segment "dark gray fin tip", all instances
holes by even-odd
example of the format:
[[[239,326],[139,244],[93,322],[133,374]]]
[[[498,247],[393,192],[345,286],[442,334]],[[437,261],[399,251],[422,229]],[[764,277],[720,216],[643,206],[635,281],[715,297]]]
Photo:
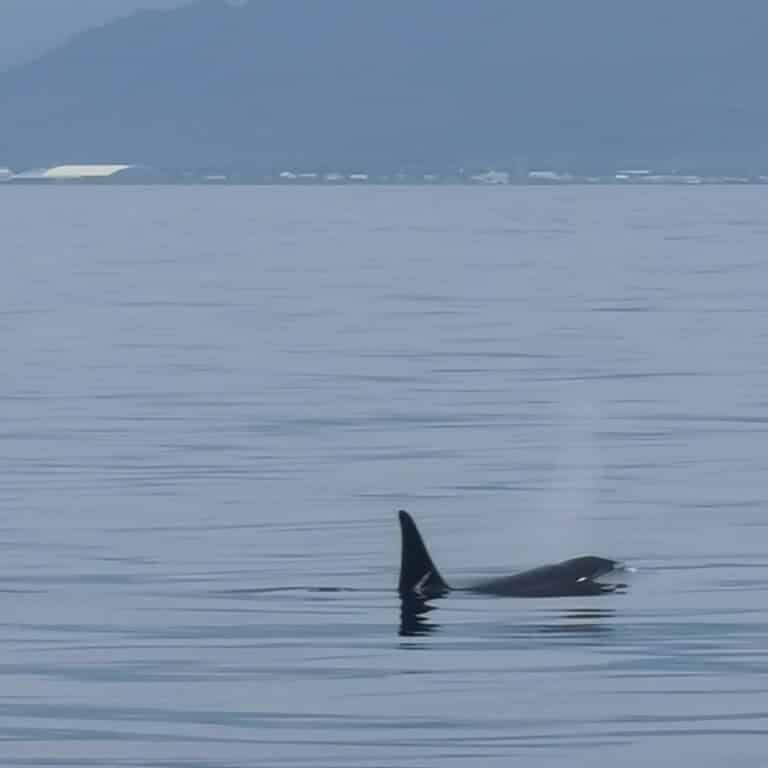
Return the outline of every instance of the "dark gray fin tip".
[[[421,598],[437,597],[448,592],[450,588],[444,580],[431,558],[415,523],[412,517],[405,510],[400,510],[398,514],[400,525],[402,542],[400,575],[398,589],[401,596],[415,596]]]

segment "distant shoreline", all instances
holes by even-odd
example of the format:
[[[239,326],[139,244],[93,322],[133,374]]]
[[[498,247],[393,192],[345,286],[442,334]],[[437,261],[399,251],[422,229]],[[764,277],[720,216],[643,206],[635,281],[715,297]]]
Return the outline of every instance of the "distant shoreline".
[[[84,179],[80,180],[0,180],[0,187],[13,188],[99,187],[243,187],[308,188],[441,188],[455,187],[470,188],[535,188],[568,187],[629,187],[633,188],[654,187],[698,187],[702,186],[757,187],[768,185],[768,178],[746,179],[716,179],[702,178],[695,180],[620,181],[607,178],[596,180],[577,180],[542,182],[518,181],[500,184],[489,184],[467,181],[441,181],[437,182],[419,181],[398,182],[373,180],[361,182],[332,182],[233,180],[208,181],[204,180],[133,180],[129,181]]]

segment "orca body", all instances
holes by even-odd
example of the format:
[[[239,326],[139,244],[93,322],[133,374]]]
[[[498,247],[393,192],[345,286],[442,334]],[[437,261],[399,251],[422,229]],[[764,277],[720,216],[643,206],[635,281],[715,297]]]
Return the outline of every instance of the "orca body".
[[[600,577],[623,568],[621,564],[614,560],[592,556],[578,557],[550,565],[545,565],[508,576],[481,581],[459,590],[450,587],[436,567],[411,516],[406,511],[399,511],[399,517],[402,540],[401,565],[398,590],[402,598],[417,598],[422,600],[441,596],[453,591],[469,591],[484,594],[515,597],[590,596],[613,592],[627,585],[614,583],[601,583],[596,580]]]

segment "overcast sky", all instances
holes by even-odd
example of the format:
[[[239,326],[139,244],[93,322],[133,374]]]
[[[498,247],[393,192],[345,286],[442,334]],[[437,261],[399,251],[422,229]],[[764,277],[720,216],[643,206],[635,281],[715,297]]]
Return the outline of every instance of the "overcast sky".
[[[142,8],[167,8],[184,4],[184,0],[0,0],[0,70],[23,60],[33,58],[46,50],[60,43],[73,34],[88,27],[99,25]]]

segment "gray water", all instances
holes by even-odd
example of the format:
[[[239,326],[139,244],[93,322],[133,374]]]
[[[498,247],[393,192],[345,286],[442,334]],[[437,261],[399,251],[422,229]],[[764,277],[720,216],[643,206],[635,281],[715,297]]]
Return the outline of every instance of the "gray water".
[[[768,722],[768,191],[758,188],[635,188],[381,189],[6,187],[0,191],[0,762],[5,767],[395,766],[413,768],[499,765],[765,765]],[[455,594],[402,621],[395,585],[400,554],[396,509],[414,514],[439,566],[449,578],[494,574],[588,552],[625,560],[638,569],[626,594],[591,598],[519,600]]]

